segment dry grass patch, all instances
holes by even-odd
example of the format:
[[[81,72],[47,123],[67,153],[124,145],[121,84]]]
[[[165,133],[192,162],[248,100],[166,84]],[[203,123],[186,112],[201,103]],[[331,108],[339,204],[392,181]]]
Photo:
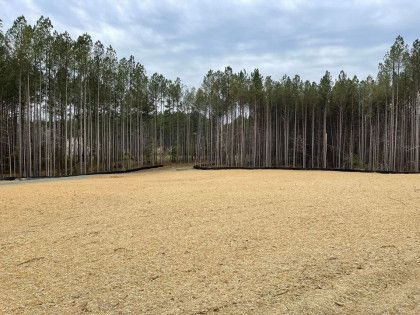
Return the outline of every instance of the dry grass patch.
[[[0,313],[77,313],[84,312],[107,313],[180,313],[201,314],[218,312],[227,313],[419,313],[420,203],[420,175],[389,175],[350,173],[262,170],[247,171],[239,170],[203,171],[169,168],[122,175],[108,175],[0,185]]]

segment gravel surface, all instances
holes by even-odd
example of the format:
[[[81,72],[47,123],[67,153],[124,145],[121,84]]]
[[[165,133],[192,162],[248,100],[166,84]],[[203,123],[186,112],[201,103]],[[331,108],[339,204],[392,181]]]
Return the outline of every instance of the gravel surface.
[[[183,167],[167,168],[136,173],[94,176],[62,180],[30,181],[0,185],[0,313],[32,313],[70,314],[87,312],[100,313],[190,314],[225,313],[293,314],[310,313],[324,314],[349,313],[420,313],[420,175],[391,175],[329,172],[270,170],[234,170],[200,171]]]

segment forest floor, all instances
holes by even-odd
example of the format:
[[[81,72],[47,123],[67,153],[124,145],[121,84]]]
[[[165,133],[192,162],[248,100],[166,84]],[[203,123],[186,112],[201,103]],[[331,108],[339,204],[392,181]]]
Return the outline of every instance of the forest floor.
[[[54,314],[91,312],[96,313],[198,314],[217,313],[288,313],[292,314],[311,313],[333,314],[340,313],[420,313],[420,175],[394,175],[309,171],[265,170],[234,170],[200,171],[185,167],[166,167],[135,173],[21,182],[17,184],[0,184],[0,313],[49,313]]]

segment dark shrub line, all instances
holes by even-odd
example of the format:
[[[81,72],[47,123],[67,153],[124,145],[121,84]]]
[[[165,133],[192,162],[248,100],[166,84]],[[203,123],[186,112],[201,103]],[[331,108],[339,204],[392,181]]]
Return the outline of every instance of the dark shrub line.
[[[374,170],[355,169],[351,169],[323,168],[313,168],[291,167],[267,167],[261,166],[263,167],[239,166],[219,166],[209,165],[203,164],[205,165],[194,165],[192,168],[200,170],[228,170],[232,169],[243,170],[280,170],[315,171],[325,171],[348,172],[368,173],[391,174],[420,174],[419,172],[405,171],[396,171]]]

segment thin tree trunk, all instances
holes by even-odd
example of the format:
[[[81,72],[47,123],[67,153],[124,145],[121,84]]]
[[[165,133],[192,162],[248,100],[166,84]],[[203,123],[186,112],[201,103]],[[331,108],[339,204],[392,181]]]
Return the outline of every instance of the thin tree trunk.
[[[324,169],[327,168],[327,135],[326,122],[327,114],[326,107],[327,109],[327,105],[326,103],[324,107],[323,120],[323,167]]]

